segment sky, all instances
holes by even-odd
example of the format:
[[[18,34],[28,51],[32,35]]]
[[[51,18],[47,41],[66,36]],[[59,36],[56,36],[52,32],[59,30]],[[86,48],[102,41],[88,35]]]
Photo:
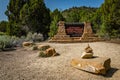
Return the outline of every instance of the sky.
[[[57,8],[60,10],[63,10],[68,9],[74,6],[75,7],[85,6],[90,7],[100,7],[100,5],[105,1],[103,0],[44,0],[46,5],[46,8],[47,6],[50,10],[54,11],[53,10]],[[0,0],[0,21],[5,20],[7,21],[7,16],[4,14],[7,8],[7,6],[9,2],[9,0]]]

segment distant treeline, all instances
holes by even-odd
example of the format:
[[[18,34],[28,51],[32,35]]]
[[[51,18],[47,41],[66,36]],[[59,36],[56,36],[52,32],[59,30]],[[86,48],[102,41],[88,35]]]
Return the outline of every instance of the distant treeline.
[[[105,0],[103,4],[98,8],[88,7],[84,6],[80,7],[74,7],[67,9],[63,11],[56,9],[54,11],[50,11],[50,9],[45,6],[44,0],[10,0],[9,5],[8,3],[7,9],[5,13],[8,17],[8,21],[1,21],[0,24],[0,31],[3,32],[7,33],[9,35],[13,35],[20,36],[25,35],[29,32],[36,32],[41,33],[45,36],[47,36],[51,37],[55,35],[57,31],[57,25],[58,21],[62,20],[68,22],[91,22],[93,26],[93,31],[97,34],[102,37],[116,38],[120,38],[120,8],[119,3],[120,5],[120,0]]]

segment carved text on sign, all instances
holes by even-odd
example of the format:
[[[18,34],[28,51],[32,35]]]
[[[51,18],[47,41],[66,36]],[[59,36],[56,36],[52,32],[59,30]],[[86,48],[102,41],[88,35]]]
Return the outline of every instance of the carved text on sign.
[[[75,33],[80,34],[78,33],[83,33],[83,28],[77,27],[68,27],[66,30],[66,31],[68,34]]]

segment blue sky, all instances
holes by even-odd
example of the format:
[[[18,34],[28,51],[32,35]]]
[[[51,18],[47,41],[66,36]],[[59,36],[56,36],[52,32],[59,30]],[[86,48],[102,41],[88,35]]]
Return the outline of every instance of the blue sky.
[[[44,0],[47,7],[51,9],[49,10],[53,10],[52,11],[57,8],[60,10],[64,10],[70,8],[74,6],[80,7],[81,6],[95,7],[100,7],[100,5],[105,1],[103,0]],[[7,8],[8,2],[9,4],[9,0],[0,0],[0,21],[5,20],[7,20],[7,17],[4,13]]]

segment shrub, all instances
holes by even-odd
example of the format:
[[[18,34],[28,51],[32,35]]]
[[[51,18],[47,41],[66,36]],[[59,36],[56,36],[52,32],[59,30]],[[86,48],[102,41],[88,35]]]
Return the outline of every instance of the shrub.
[[[44,39],[43,35],[40,33],[33,33],[33,34],[30,32],[29,32],[26,37],[26,41],[30,41],[37,42],[43,41]]]
[[[6,35],[6,33],[2,32],[0,32],[0,37],[2,35]]]
[[[34,44],[31,48],[31,50],[38,50],[37,46],[35,45]]]
[[[22,46],[22,44],[25,40],[25,36],[24,38],[23,36],[19,38],[20,37],[12,36],[11,35],[11,39],[14,46]]]
[[[1,50],[5,50],[7,48],[12,48],[17,46],[19,42],[20,38],[19,38],[15,36],[2,35],[0,35],[0,48]]]
[[[47,56],[44,51],[40,51],[39,53],[39,57],[47,57]]]
[[[9,36],[5,35],[1,35],[3,36],[0,36],[0,49],[3,50],[6,48],[12,48],[14,46],[13,43],[13,39]]]

